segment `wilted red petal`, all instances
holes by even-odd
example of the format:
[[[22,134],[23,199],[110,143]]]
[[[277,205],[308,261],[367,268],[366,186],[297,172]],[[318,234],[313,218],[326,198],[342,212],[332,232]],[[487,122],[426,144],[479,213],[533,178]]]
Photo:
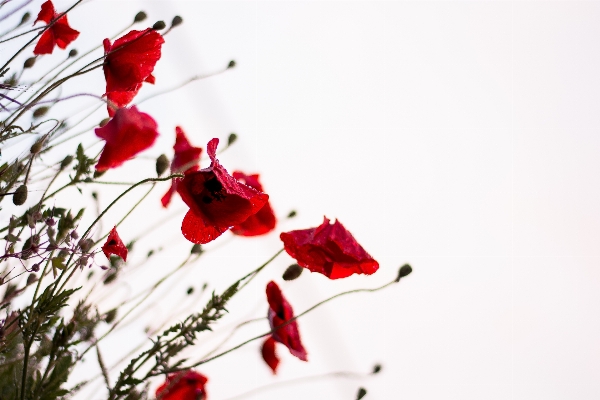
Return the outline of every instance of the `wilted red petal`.
[[[352,235],[336,220],[334,224],[330,224],[328,219],[324,217],[324,222],[318,227],[281,233],[280,237],[284,244],[284,248],[289,255],[296,259],[299,265],[308,269],[313,272],[318,272],[332,279],[344,278],[353,274],[373,274],[380,266],[356,241]]]
[[[55,9],[51,0],[48,0],[42,4],[41,9],[38,15],[36,20],[34,22],[34,26],[38,21],[42,21],[48,24],[49,24],[54,17],[55,17],[56,13]]]
[[[71,28],[68,23],[67,16],[63,15],[44,31],[34,49],[34,55],[51,54],[55,45],[63,49],[64,49],[79,36],[79,32]],[[41,10],[34,24],[40,21],[46,22],[48,24],[59,15],[55,10],[53,5],[50,0],[49,0],[42,4]]]
[[[242,222],[262,208],[268,200],[268,195],[242,184],[232,177],[220,164],[215,156],[218,139],[212,139],[207,146],[208,154],[212,161],[210,167],[194,172],[187,173],[183,179],[177,184],[177,191],[190,209],[182,225],[182,232],[187,239],[195,243],[203,244],[213,240],[231,227]]]
[[[232,233],[242,236],[256,236],[265,234],[273,230],[276,225],[276,218],[269,202],[268,202],[255,214],[250,216],[243,222],[231,228]],[[235,171],[232,176],[242,183],[262,192],[263,190],[262,186],[258,180],[259,176],[258,174],[247,175],[239,171]]]
[[[207,400],[205,385],[208,380],[206,377],[192,370],[188,370],[168,375],[166,380],[156,391],[156,400]]]
[[[262,356],[264,360],[272,370],[273,374],[275,374],[278,366],[280,362],[279,358],[277,356],[275,346],[276,342],[270,335],[267,340],[263,344],[261,351]]]
[[[182,172],[188,173],[199,170],[199,164],[202,148],[192,146],[181,127],[177,126],[176,129],[176,140],[173,147],[174,151],[174,156],[171,165],[171,172],[175,173]],[[162,206],[166,208],[169,204],[178,184],[181,179],[173,179],[170,189],[161,199]]]
[[[111,45],[110,40],[106,39],[103,42],[105,53],[104,71],[106,82],[106,94],[119,108],[129,103],[137,93],[144,81],[155,83],[152,73],[157,62],[161,56],[161,47],[164,42],[163,37],[153,29],[149,28],[143,31],[133,30],[117,40]],[[128,97],[122,92],[132,92]],[[114,92],[121,93],[117,95],[110,95]]]
[[[290,320],[294,317],[293,309],[284,297],[281,291],[275,282],[272,281],[267,284],[266,290],[267,298],[269,304],[268,317],[271,328],[273,330]],[[274,340],[283,344],[287,347],[291,354],[304,361],[307,361],[307,353],[302,344],[297,324],[295,320],[278,329],[273,332],[272,336]]]
[[[106,143],[99,160],[95,170],[102,171],[117,167],[140,152],[150,147],[154,142],[158,135],[156,122],[148,114],[140,112],[135,106],[128,108],[121,108],[117,110],[113,118],[104,126],[95,130],[96,135],[106,141]]]
[[[116,230],[116,225],[111,231],[108,236],[106,243],[102,246],[102,250],[107,258],[110,258],[111,253],[120,257],[126,262],[128,251],[126,247],[119,236]]]

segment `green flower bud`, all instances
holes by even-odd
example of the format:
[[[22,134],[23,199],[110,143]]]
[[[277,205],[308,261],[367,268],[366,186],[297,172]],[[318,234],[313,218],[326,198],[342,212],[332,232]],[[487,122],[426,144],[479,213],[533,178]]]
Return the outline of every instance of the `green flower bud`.
[[[412,267],[408,264],[404,264],[399,270],[398,275],[396,279],[396,282],[399,282],[401,278],[402,278],[408,275],[412,272]]]
[[[229,146],[236,142],[238,137],[237,138],[237,134],[233,133],[231,133],[228,137],[228,146]]]
[[[143,11],[141,11],[137,13],[134,18],[134,23],[142,22],[143,21],[147,18],[147,14]]]
[[[234,68],[236,65],[236,64],[235,60],[231,60],[229,63],[227,68],[230,69],[230,68]]]
[[[27,187],[26,185],[20,185],[15,191],[12,199],[14,204],[18,206],[24,204],[27,199],[28,192]]]
[[[158,176],[161,176],[169,167],[170,166],[170,162],[166,155],[162,154],[157,158],[156,163],[156,172]]]
[[[78,53],[79,52],[75,49],[71,49],[69,52],[68,57],[71,58],[76,57]]]
[[[28,68],[32,68],[34,66],[36,59],[35,57],[31,57],[27,59],[26,59],[24,63],[23,68],[28,69]]]
[[[360,400],[366,396],[367,392],[368,391],[364,388],[362,387],[360,388],[359,388],[356,399],[359,400]]]
[[[172,21],[171,26],[171,28],[173,28],[181,24],[183,21],[182,17],[178,16],[175,16]]]
[[[152,27],[152,29],[157,30],[161,30],[165,28],[166,26],[166,25],[164,21],[160,20],[161,21],[157,21]]]
[[[73,156],[69,155],[62,160],[62,161],[60,165],[60,169],[62,170],[68,166],[73,160]]]
[[[297,264],[292,264],[287,268],[282,277],[285,281],[291,281],[296,279],[300,276],[304,269]]]
[[[33,118],[37,119],[38,118],[42,117],[48,112],[49,108],[50,107],[45,106],[41,107],[40,107],[33,111]]]

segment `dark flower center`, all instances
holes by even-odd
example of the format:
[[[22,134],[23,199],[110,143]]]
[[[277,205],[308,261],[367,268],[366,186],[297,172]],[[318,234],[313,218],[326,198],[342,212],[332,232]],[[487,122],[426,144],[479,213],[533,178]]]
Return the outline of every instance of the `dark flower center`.
[[[202,198],[202,202],[206,204],[210,204],[214,200],[222,200],[225,196],[221,193],[223,186],[216,177],[212,177],[204,182],[204,187],[208,192]]]
[[[113,246],[117,244],[117,243],[115,239],[111,239],[108,243],[109,246]]]

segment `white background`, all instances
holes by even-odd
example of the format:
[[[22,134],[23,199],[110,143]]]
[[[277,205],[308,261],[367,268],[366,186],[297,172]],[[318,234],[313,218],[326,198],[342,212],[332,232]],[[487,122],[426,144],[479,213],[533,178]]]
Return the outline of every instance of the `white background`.
[[[248,399],[353,399],[359,385],[368,388],[367,399],[597,399],[600,395],[599,251],[600,219],[599,149],[600,67],[600,2],[368,2],[92,1],[69,14],[71,25],[82,32],[76,47],[95,44],[126,26],[137,11],[144,8],[151,22],[181,14],[185,23],[167,35],[162,58],[155,71],[157,87],[145,86],[136,100],[197,75],[220,70],[233,58],[239,64],[235,69],[139,105],[158,120],[162,137],[146,159],[107,174],[107,179],[121,179],[134,169],[144,177],[153,173],[153,157],[163,152],[171,156],[175,125],[181,125],[197,146],[236,131],[240,141],[219,158],[229,171],[259,172],[278,216],[297,208],[299,217],[280,223],[277,232],[262,239],[220,238],[202,260],[177,277],[168,291],[173,300],[155,300],[149,313],[101,347],[107,359],[116,361],[127,346],[144,339],[142,328],[170,317],[176,320],[188,286],[208,282],[218,291],[279,249],[278,231],[317,226],[324,215],[339,219],[382,265],[377,274],[332,282],[319,275],[304,273],[299,280],[286,284],[279,276],[292,259],[283,254],[232,305],[223,326],[266,314],[264,283],[275,278],[297,313],[339,290],[378,286],[394,278],[398,267],[408,261],[415,269],[410,277],[385,291],[338,299],[298,321],[310,363],[295,360],[281,345],[280,373],[274,378],[260,358],[258,341],[198,369],[209,377],[209,399],[222,400],[264,384],[333,371],[368,372],[377,361],[385,368],[380,375],[362,380],[332,379],[271,389]],[[169,247],[129,283],[142,285],[182,260],[189,247],[179,235],[178,227],[185,208],[177,197],[170,209],[182,211],[150,238]],[[126,241],[170,213],[158,208],[158,199],[169,185],[163,184],[119,231]],[[266,320],[236,334],[230,345],[267,330]],[[207,296],[187,308],[188,313],[201,309]],[[98,71],[97,94],[103,94],[103,77]],[[189,356],[197,361],[205,351],[196,351]],[[99,385],[95,398],[104,398]]]

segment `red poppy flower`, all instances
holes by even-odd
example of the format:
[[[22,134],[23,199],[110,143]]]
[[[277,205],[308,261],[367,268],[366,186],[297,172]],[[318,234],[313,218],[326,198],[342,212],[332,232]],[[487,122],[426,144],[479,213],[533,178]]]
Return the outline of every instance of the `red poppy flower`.
[[[163,37],[153,29],[149,28],[143,31],[133,30],[111,44],[109,39],[104,39],[105,62],[103,67],[106,81],[106,95],[108,100],[114,104],[108,104],[108,111],[111,117],[117,108],[123,107],[131,102],[141,87],[143,82],[154,83],[155,79],[152,73],[157,62],[161,56],[161,47],[164,42]]]
[[[258,212],[268,202],[268,195],[258,191],[237,181],[224,169],[216,158],[216,150],[219,140],[215,138],[210,141],[207,146],[207,152],[211,160],[210,167],[186,174],[184,178],[177,184],[177,190],[184,201],[190,208],[183,220],[181,229],[185,238],[193,243],[204,244],[213,240],[231,227],[244,221],[250,216]]]
[[[156,391],[156,400],[206,400],[207,396],[205,386],[208,380],[206,377],[192,370],[188,370],[168,375],[166,380]]]
[[[313,272],[318,272],[331,279],[335,279],[347,277],[355,273],[360,274],[373,274],[380,266],[356,241],[349,231],[345,229],[343,225],[336,220],[332,225],[328,219],[324,217],[324,222],[318,227],[281,233],[280,237],[284,244],[284,248],[289,255],[296,259],[299,265],[308,269]]]
[[[105,145],[95,169],[101,171],[120,166],[126,161],[130,159],[138,153],[152,146],[158,135],[156,122],[148,114],[140,112],[135,106],[128,108],[121,108],[117,110],[113,118],[103,127],[95,129],[96,135],[106,141]]]
[[[243,236],[256,236],[268,233],[274,229],[276,224],[276,218],[269,202],[267,202],[256,214],[252,215],[242,223],[235,226],[231,229],[232,233]],[[258,174],[248,175],[238,171],[234,171],[233,177],[244,184],[262,192],[263,189],[258,179],[259,175]]]
[[[185,135],[181,127],[177,126],[176,129],[176,140],[173,147],[174,151],[174,156],[171,165],[171,172],[175,173],[180,172],[185,172],[185,173],[197,171],[199,168],[199,164],[202,148],[198,147],[193,147]],[[178,180],[174,179],[169,190],[161,199],[162,206],[166,208],[169,204],[173,195],[176,191]]]
[[[284,344],[289,350],[291,354],[303,361],[307,361],[307,352],[302,345],[296,321],[295,320],[274,331],[272,334],[262,346],[262,354],[263,358],[275,375],[279,360],[275,352],[275,341]],[[268,317],[271,328],[273,330],[288,321],[294,317],[293,309],[284,297],[281,291],[276,283],[272,281],[267,284],[266,290],[267,298],[269,304]]]
[[[126,262],[128,251],[118,234],[115,226],[111,231],[108,236],[106,243],[102,246],[102,250],[107,258],[110,258],[111,253],[120,257]]]
[[[50,26],[44,31],[35,47],[33,52],[35,55],[50,54],[52,53],[55,46],[57,46],[64,49],[79,36],[79,32],[73,29],[69,26],[66,14],[59,18]],[[52,2],[49,0],[42,4],[41,9],[35,22],[42,21],[49,24],[60,15],[56,12]]]

